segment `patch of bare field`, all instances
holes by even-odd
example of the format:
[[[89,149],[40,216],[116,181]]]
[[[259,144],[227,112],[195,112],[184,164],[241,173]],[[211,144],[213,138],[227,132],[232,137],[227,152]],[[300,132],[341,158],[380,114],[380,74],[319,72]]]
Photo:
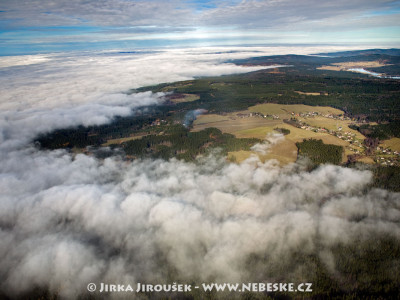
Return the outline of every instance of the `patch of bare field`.
[[[329,65],[325,65],[317,68],[317,69],[324,70],[341,71],[345,71],[352,68],[372,68],[381,67],[389,65],[377,60],[378,61],[370,61],[352,62],[348,62],[336,63]]]
[[[251,156],[252,154],[254,155],[256,154],[252,151],[247,151],[242,150],[238,151],[228,152],[228,153],[227,157],[229,161],[240,163],[242,162]]]
[[[114,139],[107,140],[107,142],[101,145],[104,146],[110,146],[112,144],[120,144],[127,141],[140,139],[147,134],[142,134],[144,135],[138,135],[129,137]]]
[[[193,122],[194,127],[206,124],[211,124],[213,123],[227,121],[228,121],[232,119],[228,116],[219,115],[215,114],[206,114],[202,115],[199,115],[195,121]],[[214,127],[212,126],[207,126],[210,127]]]
[[[400,151],[400,138],[394,138],[387,140],[383,142],[380,146],[384,147],[385,148],[389,148],[394,151]]]
[[[290,105],[278,104],[268,103],[266,104],[261,104],[249,107],[248,111],[255,112],[259,112],[265,114],[273,115],[277,115],[281,118],[287,118],[291,116],[291,113],[297,114],[311,112],[317,112],[321,114],[330,114],[339,115],[344,113],[343,111],[331,107],[319,106],[311,106],[300,104]]]
[[[236,114],[229,114],[225,116],[213,115],[202,115],[197,118],[193,124],[193,128],[192,131],[200,131],[206,128],[213,127],[220,129],[222,132],[234,134],[240,131],[251,129],[258,127],[272,127],[277,125],[282,122],[279,120],[270,120],[259,117],[253,117],[241,118],[236,116]]]
[[[270,126],[266,127],[257,127],[249,129],[242,130],[235,132],[234,131],[234,135],[239,138],[255,138],[264,139],[268,133],[274,132],[273,131],[273,126]]]
[[[375,163],[373,159],[370,157],[366,156],[362,156],[362,157],[357,159],[357,161],[368,164],[373,164]]]
[[[334,66],[324,65],[325,66],[317,67],[318,70],[322,70],[337,71],[345,71],[345,69],[342,69],[344,68],[338,66]]]
[[[281,164],[279,165],[284,165],[295,162],[297,159],[297,148],[294,143],[290,141],[285,139],[285,140],[277,144],[273,145],[267,154],[262,154],[252,151],[237,151],[228,153],[228,159],[232,160],[236,162],[240,163],[252,155],[257,155],[262,162],[273,159],[277,160]]]
[[[297,150],[298,150],[295,144],[291,141],[285,138],[285,140],[272,146],[270,150],[267,154],[262,157],[264,160],[271,159],[275,159],[279,161],[282,165],[294,162],[297,160]]]

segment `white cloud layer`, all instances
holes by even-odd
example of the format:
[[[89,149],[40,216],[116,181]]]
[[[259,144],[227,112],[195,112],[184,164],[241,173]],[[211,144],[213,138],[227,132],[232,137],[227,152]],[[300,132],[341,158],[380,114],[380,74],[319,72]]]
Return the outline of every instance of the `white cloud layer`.
[[[374,236],[387,235],[400,239],[400,200],[398,195],[381,190],[364,191],[371,178],[371,173],[332,166],[323,166],[310,173],[304,171],[296,172],[293,166],[281,169],[272,160],[262,164],[255,157],[239,165],[225,163],[210,157],[198,165],[175,161],[139,161],[129,164],[113,158],[102,162],[84,155],[78,155],[73,159],[63,151],[47,153],[27,150],[8,154],[0,167],[3,175],[0,182],[2,192],[0,217],[1,227],[0,265],[1,289],[12,295],[18,295],[37,286],[59,292],[64,297],[73,298],[84,291],[88,282],[111,282],[132,283],[141,282],[164,283],[168,280],[166,274],[173,269],[177,280],[238,282],[252,280],[272,280],[283,277],[300,281],[299,274],[288,272],[286,268],[274,270],[274,266],[290,261],[292,253],[323,256],[331,253],[331,248],[339,243],[351,244],[353,240],[367,240]],[[248,260],[251,255],[269,256],[263,263],[263,278],[252,272],[254,266]],[[325,264],[337,264],[334,257]],[[303,263],[297,262],[296,268],[301,268]]]
[[[9,57],[0,58],[1,69],[4,74],[0,80],[0,85],[2,92],[0,103],[0,139],[2,146],[17,145],[43,132],[48,132],[56,128],[62,128],[79,125],[95,125],[109,122],[115,116],[126,116],[131,114],[131,108],[159,103],[162,99],[162,94],[154,95],[150,93],[143,93],[128,95],[129,89],[165,82],[191,79],[195,75],[218,75],[230,73],[236,73],[260,69],[256,67],[249,68],[236,66],[232,64],[218,64],[218,55],[199,53],[195,51],[170,51],[165,52],[141,55],[113,53],[99,53],[95,55],[83,55],[77,56],[61,55]]]

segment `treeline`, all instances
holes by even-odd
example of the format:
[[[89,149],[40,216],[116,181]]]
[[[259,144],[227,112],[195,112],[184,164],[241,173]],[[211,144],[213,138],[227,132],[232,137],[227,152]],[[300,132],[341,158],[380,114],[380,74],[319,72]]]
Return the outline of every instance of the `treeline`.
[[[373,171],[374,177],[373,186],[376,187],[393,191],[398,192],[400,192],[400,167],[398,166],[374,166]]]
[[[199,95],[201,99],[181,105],[186,108],[193,107],[206,109],[211,112],[220,113],[244,110],[253,105],[260,103],[301,104],[316,106],[329,106],[343,110],[348,117],[360,118],[372,121],[388,121],[399,119],[400,113],[400,107],[397,102],[400,98],[399,82],[395,80],[381,79],[366,77],[360,77],[358,73],[319,70],[299,65],[295,67],[278,68],[274,73],[269,70],[265,70],[244,74],[227,76],[204,78],[170,85],[169,89],[177,93]],[[300,95],[295,91],[310,92],[321,92],[320,96]],[[153,91],[161,91],[168,87],[166,84],[147,88]]]
[[[342,277],[336,281],[332,275],[331,280],[338,285],[343,293],[343,298],[350,299],[398,299],[400,288],[400,280],[398,267],[398,263],[400,259],[400,244],[397,238],[388,234],[381,234],[375,238],[367,240],[359,239],[354,240],[352,245],[348,245],[340,244],[333,246],[331,250],[335,258],[335,269]],[[356,222],[360,221],[365,217],[361,213],[358,217],[351,221]],[[324,284],[324,289],[329,290],[329,280]]]
[[[400,137],[400,121],[395,121],[393,122],[375,125],[365,124],[359,126],[355,125],[354,124],[349,126],[351,128],[357,130],[364,135],[370,138],[378,139],[380,140],[384,140],[389,139],[395,137]]]
[[[343,151],[343,147],[335,145],[328,144],[324,144],[322,140],[310,139],[306,139],[301,142],[296,143],[298,150],[298,155],[307,157],[316,165],[328,163],[333,164],[337,164],[337,165],[341,163]]]
[[[198,132],[191,132],[182,125],[171,125],[164,131],[162,135],[150,135],[142,137],[141,139],[129,141],[121,144],[126,154],[135,158],[143,158],[148,157],[166,159],[174,157],[188,161],[193,161],[199,154],[203,154],[211,148],[219,147],[224,155],[231,151],[250,150],[251,146],[260,141],[259,139],[251,138],[236,138],[234,135],[223,133],[217,128],[208,128]]]
[[[48,134],[41,135],[34,141],[42,148],[48,149],[71,148],[75,147],[80,148],[84,148],[88,146],[98,146],[110,139],[126,137],[133,133],[139,132],[144,129],[148,128],[157,118],[161,114],[155,114],[154,116],[148,115],[140,116],[116,117],[112,123],[98,126],[90,126],[88,127],[80,126],[72,128],[56,130]]]
[[[274,128],[274,130],[284,135],[286,135],[290,134],[290,130],[286,128]]]

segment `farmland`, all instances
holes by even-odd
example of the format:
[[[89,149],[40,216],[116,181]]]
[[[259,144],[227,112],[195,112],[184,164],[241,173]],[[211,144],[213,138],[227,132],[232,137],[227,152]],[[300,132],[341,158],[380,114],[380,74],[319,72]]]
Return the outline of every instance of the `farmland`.
[[[346,132],[351,132],[357,138],[362,140],[365,137],[357,131],[347,127],[352,121],[337,116],[343,116],[343,111],[329,107],[325,107],[301,105],[288,105],[267,103],[253,106],[244,111],[222,115],[213,114],[200,116],[193,122],[193,131],[199,131],[209,127],[215,127],[219,129],[223,132],[234,134],[237,138],[252,138],[265,139],[268,134],[274,132],[274,128],[287,128],[290,132],[281,143],[272,146],[268,154],[262,155],[253,151],[245,152],[230,153],[230,155],[235,157],[236,161],[241,161],[253,154],[258,155],[261,160],[272,159],[276,159],[282,164],[286,164],[295,161],[297,156],[296,147],[296,143],[311,138],[316,139],[320,139],[326,144],[331,144],[344,147],[345,150],[342,157],[342,162],[347,161],[347,155],[354,154],[356,147],[350,147],[350,142],[337,137],[331,134],[327,131],[312,130],[302,129],[286,123],[283,121],[295,117],[302,121],[306,122],[315,128],[325,128],[331,130],[331,132],[340,130]]]
[[[400,152],[400,138],[393,138],[388,140],[387,140],[382,143],[382,146],[385,148],[390,148],[394,151]]]
[[[354,68],[377,68],[387,66],[387,64],[383,63],[380,61],[358,61],[356,62],[348,62],[334,63],[330,65],[325,65],[318,68],[318,69],[323,70],[328,70],[339,71],[348,70]]]

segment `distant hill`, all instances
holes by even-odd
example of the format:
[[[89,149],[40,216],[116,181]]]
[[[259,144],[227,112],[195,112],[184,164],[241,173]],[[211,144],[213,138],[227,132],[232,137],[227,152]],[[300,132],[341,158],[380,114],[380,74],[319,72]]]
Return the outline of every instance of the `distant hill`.
[[[365,67],[366,70],[390,76],[400,76],[400,49],[369,49],[371,50],[351,51],[328,53],[321,53],[313,55],[282,55],[257,57],[246,59],[234,60],[228,61],[240,65],[264,65],[269,66],[277,64],[289,65],[306,70],[311,70],[323,66],[349,62],[379,62],[383,66],[369,66]]]
[[[333,57],[338,57],[357,56],[378,54],[381,55],[400,56],[400,49],[393,48],[391,49],[370,49],[366,50],[346,51],[339,52],[323,53],[319,53],[315,55],[321,55]]]

